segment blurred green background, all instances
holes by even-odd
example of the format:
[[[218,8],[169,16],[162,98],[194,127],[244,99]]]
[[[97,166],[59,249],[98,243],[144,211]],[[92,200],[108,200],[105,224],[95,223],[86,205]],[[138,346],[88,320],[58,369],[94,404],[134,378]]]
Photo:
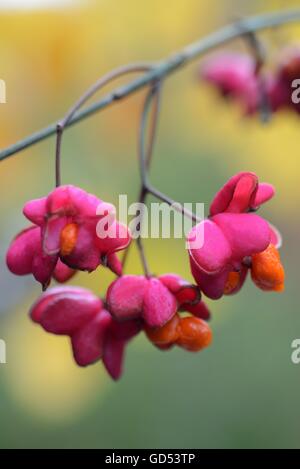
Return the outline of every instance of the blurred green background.
[[[67,338],[51,336],[29,321],[27,314],[30,305],[40,292],[39,286],[30,278],[15,277],[7,271],[4,260],[9,240],[27,224],[22,215],[24,201],[47,194],[54,185],[54,140],[50,139],[0,163],[1,200],[0,337],[7,342],[7,365],[0,365],[0,447],[7,448],[165,448],[209,448],[300,447],[300,365],[293,365],[290,358],[292,340],[300,336],[299,287],[299,146],[299,117],[281,113],[267,125],[241,117],[241,111],[222,102],[213,91],[197,81],[197,62],[175,74],[165,82],[159,131],[151,177],[156,185],[176,199],[185,202],[209,202],[218,188],[234,173],[243,170],[256,171],[262,180],[270,181],[277,187],[277,196],[261,212],[283,232],[282,256],[287,272],[286,291],[282,295],[262,293],[248,281],[240,295],[209,303],[212,311],[213,346],[198,355],[180,350],[164,353],[158,351],[141,336],[128,348],[124,377],[116,384],[107,377],[100,363],[86,369],[75,367]],[[43,8],[44,0],[2,1],[0,5],[0,78],[5,79],[7,87],[7,104],[0,106],[0,144],[2,148],[59,118],[86,87],[111,68],[131,61],[159,59],[237,17],[282,8],[299,6],[299,1],[175,0],[96,0],[79,0],[63,8]],[[63,182],[76,184],[106,200],[117,203],[119,193],[127,193],[133,202],[139,189],[136,149],[138,122],[144,95],[143,91],[66,131],[63,147]],[[152,271],[159,273],[174,271],[191,280],[184,240],[149,240],[146,245]],[[289,25],[263,34],[269,49],[270,62],[276,49],[300,39],[300,25]],[[103,294],[113,276],[102,268],[92,274],[80,274],[73,281]],[[136,250],[132,249],[127,272],[141,272]],[[227,47],[244,48],[240,40]],[[38,8],[26,9],[32,3]]]

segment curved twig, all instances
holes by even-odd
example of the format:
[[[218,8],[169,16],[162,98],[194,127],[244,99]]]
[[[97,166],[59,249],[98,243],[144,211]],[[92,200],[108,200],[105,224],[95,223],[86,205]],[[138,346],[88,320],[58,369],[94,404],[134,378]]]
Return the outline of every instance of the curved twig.
[[[56,187],[58,187],[61,183],[60,165],[61,147],[61,143],[64,129],[69,124],[73,117],[86,102],[97,92],[109,83],[114,80],[130,73],[135,73],[149,71],[154,66],[149,63],[134,63],[128,65],[119,67],[109,72],[96,81],[76,102],[68,111],[64,117],[58,123],[56,129],[57,136],[56,141],[56,156],[55,173]]]
[[[120,100],[157,80],[169,75],[187,63],[193,60],[203,54],[219,46],[248,33],[278,26],[283,24],[300,20],[300,9],[295,10],[283,11],[250,17],[233,23],[193,43],[179,51],[179,52],[156,64],[152,70],[122,87],[118,88],[104,97],[99,101],[89,106],[84,110],[75,113],[68,123],[68,127],[105,108],[115,102]],[[57,133],[57,123],[55,123],[23,139],[0,152],[0,160],[3,160]]]

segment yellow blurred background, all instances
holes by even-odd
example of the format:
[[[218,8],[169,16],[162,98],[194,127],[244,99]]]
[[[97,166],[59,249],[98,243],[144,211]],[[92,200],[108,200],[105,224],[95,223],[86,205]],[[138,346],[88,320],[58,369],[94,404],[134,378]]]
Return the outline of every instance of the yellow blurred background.
[[[116,384],[107,377],[100,363],[82,370],[74,364],[67,338],[48,335],[30,321],[26,312],[41,290],[31,278],[14,277],[7,271],[4,259],[11,238],[27,224],[21,213],[24,201],[47,194],[54,185],[54,140],[50,139],[2,162],[0,168],[1,193],[0,268],[0,337],[7,342],[7,365],[0,365],[0,447],[34,448],[139,447],[300,447],[300,413],[298,398],[300,387],[300,366],[291,364],[291,341],[300,336],[300,317],[298,296],[299,228],[299,117],[285,113],[276,115],[268,125],[242,117],[240,110],[221,101],[215,93],[197,80],[198,66],[197,60],[165,81],[158,136],[151,175],[153,183],[179,201],[208,203],[218,188],[234,173],[243,170],[256,171],[260,179],[273,183],[277,189],[277,196],[261,212],[282,231],[284,240],[282,255],[287,274],[286,292],[282,295],[262,293],[248,282],[240,295],[209,303],[213,314],[214,344],[197,356],[178,350],[167,353],[156,351],[141,335],[128,349],[124,377]],[[58,119],[90,84],[113,67],[130,62],[157,60],[238,17],[276,9],[299,6],[299,1],[185,0],[83,0],[60,2],[37,0],[0,0],[0,78],[6,81],[8,102],[0,107],[0,148],[5,147]],[[127,193],[131,202],[135,200],[139,185],[136,146],[138,125],[144,90],[75,126],[65,133],[62,155],[62,182],[76,184],[106,200],[117,204],[119,194]],[[173,271],[191,279],[183,240],[149,240],[146,245],[152,271],[158,273]],[[300,24],[284,26],[262,34],[272,59],[275,50],[291,42],[300,41]],[[103,295],[113,276],[102,268],[92,274],[80,274],[73,280]],[[141,272],[136,251],[132,249],[127,272]],[[226,47],[246,49],[240,39]]]

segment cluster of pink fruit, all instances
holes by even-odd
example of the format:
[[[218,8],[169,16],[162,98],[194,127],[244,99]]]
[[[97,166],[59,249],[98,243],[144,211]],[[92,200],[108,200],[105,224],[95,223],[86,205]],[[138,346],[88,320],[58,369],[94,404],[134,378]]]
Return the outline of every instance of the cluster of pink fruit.
[[[213,85],[220,91],[222,95],[240,103],[241,103],[247,115],[252,115],[260,109],[261,105],[262,93],[268,107],[271,112],[277,112],[283,110],[290,110],[299,114],[300,112],[300,48],[296,46],[283,50],[279,56],[274,70],[266,71],[263,76],[263,84],[261,81],[254,57],[250,55],[233,52],[229,52],[219,53],[211,57],[202,65],[200,73],[202,78]]]
[[[7,264],[10,271],[17,275],[33,274],[46,290],[53,278],[59,282],[66,282],[79,270],[92,272],[100,265],[110,268],[118,278],[111,284],[103,300],[84,288],[68,286],[56,286],[44,292],[31,309],[31,318],[48,332],[70,336],[74,357],[79,366],[85,366],[102,359],[107,370],[115,380],[121,376],[125,345],[142,330],[155,346],[162,350],[178,346],[190,351],[198,351],[210,345],[212,334],[207,322],[211,314],[202,299],[202,293],[213,299],[237,292],[242,286],[249,270],[254,282],[263,290],[282,291],[284,282],[284,273],[277,249],[280,244],[280,237],[277,230],[254,212],[274,195],[274,188],[268,183],[259,183],[255,173],[243,172],[232,177],[216,195],[211,205],[209,217],[193,227],[188,236],[190,264],[197,285],[192,285],[174,273],[159,276],[123,275],[121,262],[116,252],[126,249],[131,241],[131,236],[127,227],[116,220],[114,207],[79,188],[69,185],[58,187],[47,196],[25,203],[24,214],[33,225],[24,230],[12,241],[7,254]],[[111,221],[113,236],[101,237],[97,236],[97,224],[108,213],[113,214]],[[195,248],[194,239],[200,229],[204,234],[204,242]]]

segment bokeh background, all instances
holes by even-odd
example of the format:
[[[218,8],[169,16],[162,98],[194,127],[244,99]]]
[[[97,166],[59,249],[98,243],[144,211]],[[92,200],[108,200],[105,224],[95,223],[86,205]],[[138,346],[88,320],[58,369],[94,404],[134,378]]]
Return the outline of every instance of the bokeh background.
[[[129,346],[123,378],[117,384],[109,380],[100,363],[82,370],[74,364],[67,338],[48,335],[28,319],[28,308],[41,291],[31,278],[16,278],[5,269],[5,252],[12,236],[27,224],[20,212],[25,201],[48,193],[54,185],[54,140],[50,139],[2,162],[0,168],[1,263],[0,272],[0,337],[7,342],[7,365],[0,365],[0,447],[7,448],[177,448],[227,448],[300,447],[300,367],[291,363],[291,341],[300,336],[299,288],[299,169],[299,117],[285,113],[279,114],[267,125],[242,117],[240,109],[222,102],[215,93],[197,81],[198,62],[193,62],[165,82],[159,132],[153,161],[152,178],[156,185],[179,201],[209,203],[216,190],[234,173],[243,170],[256,171],[262,180],[272,182],[277,188],[277,197],[263,209],[263,214],[281,229],[284,240],[282,256],[287,272],[286,291],[282,295],[262,293],[249,282],[239,295],[210,303],[213,314],[214,343],[209,349],[194,355],[177,349],[169,353],[158,352],[142,335]],[[111,68],[131,61],[159,59],[237,17],[282,8],[299,6],[299,1],[185,0],[79,0],[75,1],[27,0],[0,0],[0,77],[7,83],[7,104],[0,106],[0,144],[2,148],[59,118],[86,87]],[[63,148],[63,182],[79,185],[107,200],[117,203],[119,193],[127,193],[134,202],[138,188],[138,173],[136,149],[138,122],[144,95],[143,91],[66,131]],[[159,273],[175,271],[191,279],[184,240],[148,240],[146,246],[152,271]],[[271,62],[276,50],[292,41],[300,41],[300,24],[275,29],[264,34]],[[75,281],[102,295],[113,276],[102,268],[95,273],[78,275]],[[136,251],[132,249],[128,270],[133,273],[141,270]],[[243,48],[241,41],[235,41],[228,48]]]

